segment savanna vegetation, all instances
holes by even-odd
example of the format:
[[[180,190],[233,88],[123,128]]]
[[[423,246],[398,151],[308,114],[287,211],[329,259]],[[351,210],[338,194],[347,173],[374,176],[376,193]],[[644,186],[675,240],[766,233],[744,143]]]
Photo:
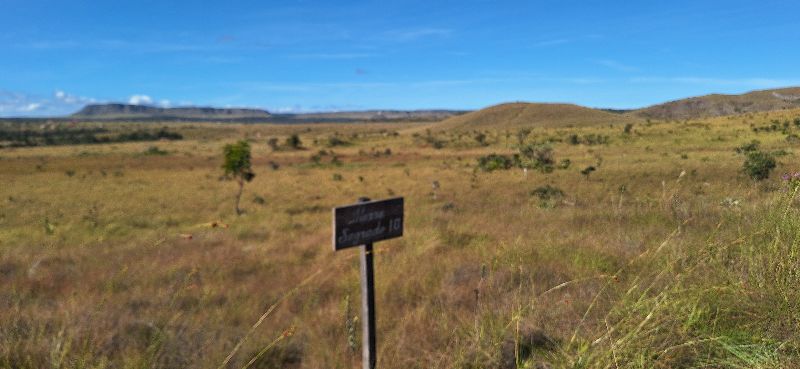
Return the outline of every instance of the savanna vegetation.
[[[685,121],[630,121],[598,125],[505,127],[469,124],[442,130],[437,123],[282,125],[174,124],[168,128],[183,140],[33,147],[0,149],[0,368],[354,368],[360,366],[359,278],[357,252],[331,251],[331,207],[355,202],[358,197],[406,196],[405,236],[375,245],[379,359],[380,368],[800,368],[800,173],[797,110]],[[80,129],[114,137],[143,128],[138,125],[81,123]],[[780,121],[778,130],[753,130]]]
[[[40,146],[100,144],[145,141],[172,140],[179,140],[183,138],[179,133],[173,132],[164,127],[157,129],[139,129],[113,132],[101,125],[90,126],[73,124],[55,124],[51,123],[42,125],[5,123],[0,125],[0,147],[25,147]]]

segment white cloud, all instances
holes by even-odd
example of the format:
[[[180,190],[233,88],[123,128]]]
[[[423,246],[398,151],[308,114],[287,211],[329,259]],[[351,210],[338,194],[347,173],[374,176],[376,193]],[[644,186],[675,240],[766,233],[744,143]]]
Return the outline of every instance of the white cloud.
[[[41,107],[42,107],[42,103],[30,103],[20,108],[21,111],[26,112],[33,112],[37,110]]]
[[[97,102],[95,99],[70,94],[62,90],[55,90],[51,96],[46,96],[10,91],[0,90],[0,115],[5,116],[61,116],[71,114],[81,109],[86,104]]]
[[[68,104],[89,104],[97,102],[95,99],[86,97],[69,94],[62,90],[56,90],[53,95],[56,100]]]
[[[167,108],[171,106],[171,104],[170,100],[164,99],[163,99],[159,101],[158,105],[164,108]]]
[[[151,105],[153,104],[153,100],[150,96],[146,95],[136,94],[137,95],[133,95],[129,98],[128,103],[132,105]]]

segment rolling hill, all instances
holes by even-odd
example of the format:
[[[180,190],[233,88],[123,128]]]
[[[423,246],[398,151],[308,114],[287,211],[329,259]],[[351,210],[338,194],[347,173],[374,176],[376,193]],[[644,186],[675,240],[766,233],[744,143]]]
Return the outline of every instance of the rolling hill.
[[[452,117],[438,124],[436,128],[445,129],[467,130],[476,129],[516,129],[526,127],[530,128],[537,127],[574,127],[628,123],[635,123],[640,120],[633,116],[618,114],[571,104],[529,103],[504,103],[458,116]]]
[[[665,120],[692,119],[730,115],[753,112],[760,112],[800,108],[800,87],[754,91],[739,95],[713,94],[673,101],[633,111],[631,114],[643,118]]]

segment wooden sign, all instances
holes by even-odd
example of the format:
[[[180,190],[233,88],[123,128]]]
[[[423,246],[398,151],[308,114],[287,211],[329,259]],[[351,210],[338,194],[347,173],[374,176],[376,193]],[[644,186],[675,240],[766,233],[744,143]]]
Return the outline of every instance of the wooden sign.
[[[404,204],[403,197],[377,201],[371,201],[367,198],[360,198],[357,204],[333,208],[333,246],[335,251],[360,245],[361,267],[362,325],[362,369],[375,369],[377,362],[377,342],[374,286],[373,242],[403,236]]]
[[[333,208],[333,250],[339,250],[351,247],[359,246],[383,240],[399,237],[403,236],[404,202],[402,197],[385,200],[362,202],[356,204]]]

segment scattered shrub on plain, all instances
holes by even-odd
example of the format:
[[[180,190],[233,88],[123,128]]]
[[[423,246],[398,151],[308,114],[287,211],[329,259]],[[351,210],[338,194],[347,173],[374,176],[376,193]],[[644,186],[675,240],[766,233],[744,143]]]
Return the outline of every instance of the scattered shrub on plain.
[[[301,139],[300,139],[299,135],[295,134],[293,134],[288,137],[287,138],[284,145],[290,149],[296,150],[299,150],[303,148]]]
[[[161,149],[156,146],[150,146],[148,149],[143,152],[144,155],[153,156],[164,156],[169,154],[169,152]]]
[[[498,154],[489,154],[489,155],[480,157],[478,160],[478,167],[483,171],[488,172],[505,169],[510,169],[513,165],[512,159],[507,156]]]
[[[743,170],[752,180],[760,181],[769,178],[770,173],[776,166],[776,160],[772,154],[761,151],[751,151],[747,153],[743,166]]]
[[[548,185],[538,187],[530,192],[530,195],[536,197],[540,200],[540,207],[545,208],[551,208],[555,206],[557,202],[561,200],[566,194],[559,188],[548,184]]]
[[[555,167],[555,163],[554,152],[551,146],[544,144],[540,144],[538,145],[523,145],[519,150],[521,157],[521,166],[524,168],[536,169],[543,173],[549,173],[553,171]]]

